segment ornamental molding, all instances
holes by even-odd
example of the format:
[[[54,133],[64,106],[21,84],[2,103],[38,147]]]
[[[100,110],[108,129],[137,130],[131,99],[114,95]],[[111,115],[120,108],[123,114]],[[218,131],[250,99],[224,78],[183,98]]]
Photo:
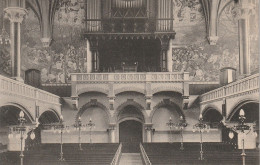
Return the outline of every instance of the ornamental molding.
[[[27,14],[29,12],[26,9],[18,7],[7,7],[9,8],[5,8],[4,11],[5,15],[4,13],[5,17],[6,17],[11,21],[9,22],[21,23],[22,23],[22,22]]]

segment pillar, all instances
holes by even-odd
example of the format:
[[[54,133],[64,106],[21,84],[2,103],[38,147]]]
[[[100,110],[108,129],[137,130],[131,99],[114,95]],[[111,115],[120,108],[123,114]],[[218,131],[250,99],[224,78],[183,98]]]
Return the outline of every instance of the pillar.
[[[87,66],[86,67],[87,73],[91,73],[92,71],[92,54],[90,50],[90,45],[89,40],[87,40],[86,44],[87,48],[86,46],[86,51],[87,57],[86,58],[87,62]]]
[[[167,53],[167,71],[172,72],[173,68],[172,70],[173,63],[172,54],[172,38],[169,42],[169,51]]]
[[[160,60],[160,67],[162,72],[166,72],[169,71],[167,66],[168,64],[168,59],[169,61],[168,56],[169,42],[169,38],[167,37],[163,37],[159,39],[161,40],[161,45]]]
[[[114,124],[110,124],[109,127],[109,128],[110,142],[113,143],[117,142],[116,141],[116,135],[115,137],[116,130],[115,132],[116,128],[116,124],[112,123]]]
[[[10,21],[10,30],[11,48],[10,52],[11,56],[11,76],[15,79],[19,81],[23,81],[23,79],[21,77],[21,24],[26,14],[28,13],[26,9],[25,8],[25,0],[16,0],[18,1],[11,0],[7,0],[6,3],[7,6],[6,7],[4,10],[5,14]]]
[[[152,141],[152,135],[153,131],[152,127],[152,123],[147,123],[145,124],[146,136],[146,141],[147,143],[151,143]]]
[[[238,19],[239,39],[239,71],[241,78],[250,74],[250,47],[249,28],[250,28],[249,21],[249,17],[254,7],[254,3],[249,0],[239,0],[238,5]]]
[[[90,39],[90,50],[92,55],[91,58],[92,72],[96,72],[99,71],[99,59],[98,44],[98,39],[94,38]]]

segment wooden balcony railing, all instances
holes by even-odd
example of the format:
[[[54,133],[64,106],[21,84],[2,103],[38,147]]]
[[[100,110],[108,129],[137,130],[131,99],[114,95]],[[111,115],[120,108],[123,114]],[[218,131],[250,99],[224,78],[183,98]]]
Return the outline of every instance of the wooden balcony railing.
[[[54,104],[60,104],[59,98],[60,97],[55,95],[37,88],[31,86],[15,80],[0,75],[0,91],[2,95],[7,95],[12,94],[16,96],[20,96],[28,98],[30,98],[33,100],[38,100],[43,101]]]
[[[216,89],[201,95],[201,103],[203,103],[219,99],[233,95],[256,89],[260,88],[259,87],[259,73],[252,75],[237,81],[231,83],[227,85]]]

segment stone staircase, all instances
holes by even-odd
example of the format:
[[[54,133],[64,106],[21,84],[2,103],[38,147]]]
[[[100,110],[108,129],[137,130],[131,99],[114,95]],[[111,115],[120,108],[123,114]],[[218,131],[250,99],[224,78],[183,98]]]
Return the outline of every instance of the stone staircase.
[[[140,153],[122,153],[119,163],[119,165],[143,165]]]

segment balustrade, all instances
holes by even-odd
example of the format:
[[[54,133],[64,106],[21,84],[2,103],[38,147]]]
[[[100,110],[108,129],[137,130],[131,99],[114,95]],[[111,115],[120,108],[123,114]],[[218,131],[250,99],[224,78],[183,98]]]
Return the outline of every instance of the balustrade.
[[[233,82],[227,85],[216,89],[201,95],[201,102],[205,102],[215,100],[220,98],[229,96],[252,90],[259,88],[259,74],[255,74],[253,75],[252,75],[243,79]]]
[[[30,98],[33,100],[38,100],[43,101],[54,104],[59,104],[59,97],[55,95],[50,93],[23,83],[0,75],[0,89],[1,93],[11,94],[25,97]]]
[[[185,76],[189,73],[185,73],[178,72],[174,73],[98,73],[82,74],[74,73],[76,74],[71,74],[72,80],[73,81],[92,81],[105,82],[109,81],[118,82],[126,82],[124,81],[131,82],[146,82],[148,81],[157,82],[180,81],[184,81],[188,80],[189,76]]]

